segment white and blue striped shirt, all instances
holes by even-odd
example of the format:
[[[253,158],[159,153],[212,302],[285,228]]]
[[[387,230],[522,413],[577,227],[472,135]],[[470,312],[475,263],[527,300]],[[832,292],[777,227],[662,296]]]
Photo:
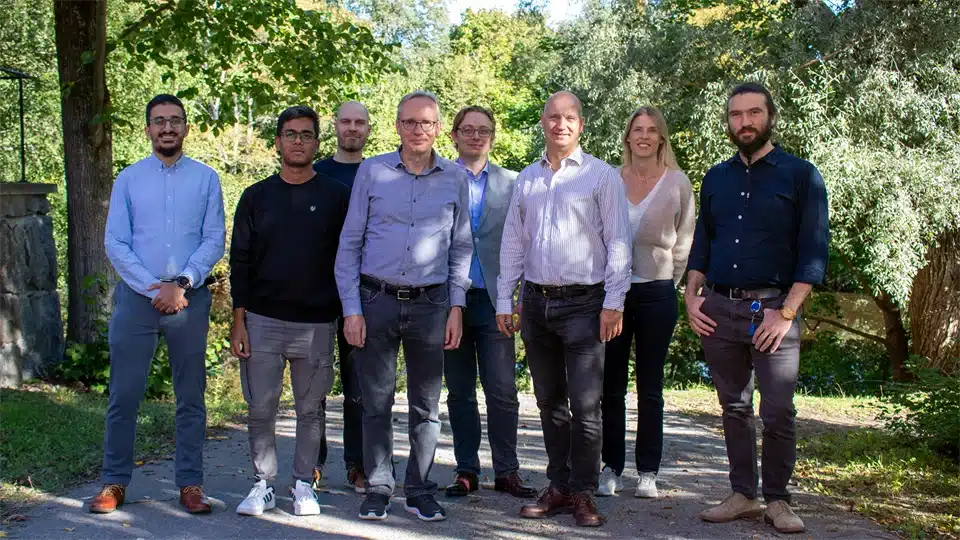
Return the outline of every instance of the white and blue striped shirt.
[[[505,223],[500,255],[501,268],[498,280],[498,314],[511,314],[513,293],[521,276],[526,280],[540,285],[559,286],[579,284],[590,285],[603,282],[606,294],[603,305],[605,309],[622,310],[626,293],[630,286],[632,245],[626,199],[619,173],[608,164],[578,149],[562,161],[560,169],[554,173],[545,156],[520,172]]]

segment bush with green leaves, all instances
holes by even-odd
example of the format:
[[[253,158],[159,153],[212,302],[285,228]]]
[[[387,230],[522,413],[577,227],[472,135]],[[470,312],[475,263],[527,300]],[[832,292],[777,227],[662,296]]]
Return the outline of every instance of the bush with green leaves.
[[[836,332],[828,331],[821,331],[811,340],[802,346],[800,358],[800,370],[798,378],[798,390],[806,393],[822,395],[876,395],[890,379],[890,365],[883,346],[875,342],[861,339],[845,338]]]
[[[887,392],[883,399],[882,411],[879,417],[884,423],[886,429],[904,438],[917,441],[933,450],[960,462],[960,379],[943,375],[937,369],[913,369],[916,379],[910,383],[899,383],[887,388]],[[911,362],[914,366],[925,365],[922,358],[912,357]]]

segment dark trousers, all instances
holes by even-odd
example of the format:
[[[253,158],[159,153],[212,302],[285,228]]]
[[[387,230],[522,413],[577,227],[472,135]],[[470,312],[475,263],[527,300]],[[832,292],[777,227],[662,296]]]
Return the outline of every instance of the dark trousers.
[[[110,368],[109,399],[105,422],[104,453],[101,475],[103,484],[128,485],[134,465],[134,443],[139,404],[144,396],[153,358],[161,334],[167,343],[176,403],[176,439],[175,482],[179,488],[203,483],[202,452],[206,431],[205,387],[206,383],[206,344],[212,295],[205,286],[185,293],[190,306],[175,314],[163,314],[153,307],[150,298],[142,296],[120,280],[115,289],[112,314],[109,325]]]
[[[367,334],[364,348],[356,348],[353,353],[359,377],[363,407],[362,426],[364,471],[367,477],[367,487],[370,492],[391,495],[395,486],[393,459],[393,408],[396,383],[396,368],[399,346],[403,345],[407,376],[409,456],[403,490],[407,497],[436,493],[437,484],[429,479],[440,431],[439,400],[442,386],[445,330],[449,309],[447,285],[435,287],[413,299],[400,300],[395,296],[361,285],[360,293]]]
[[[540,415],[548,459],[547,476],[557,489],[594,492],[598,485],[602,437],[600,404],[602,395],[605,347],[600,340],[599,319],[605,292],[602,285],[594,285],[585,292],[560,298],[548,298],[527,285],[523,302],[521,330]]]
[[[516,360],[514,339],[503,335],[497,329],[494,306],[486,289],[472,289],[468,291],[461,343],[458,349],[445,351],[444,370],[448,392],[447,402],[458,472],[467,472],[479,475],[481,471],[478,453],[482,436],[481,423],[476,394],[476,385],[478,372],[486,400],[488,420],[487,426],[495,476],[501,478],[518,471],[517,440],[519,405],[516,384]]]
[[[799,319],[795,320],[776,353],[760,352],[752,345],[749,333],[751,300],[733,300],[713,292],[707,292],[701,311],[718,323],[713,335],[701,339],[707,363],[723,410],[723,425],[729,464],[732,490],[752,499],[756,498],[758,489],[758,475],[756,433],[753,406],[754,372],[760,389],[760,415],[763,422],[762,445],[762,493],[767,502],[778,500],[791,501],[787,486],[793,471],[796,459],[795,411],[793,397],[798,377],[800,334]],[[757,326],[761,324],[763,309],[780,309],[786,296],[761,300],[761,309],[755,320]]]
[[[362,404],[359,383],[352,355],[353,348],[347,341],[343,333],[343,318],[338,321],[337,343],[339,363],[339,373],[343,394],[343,432],[344,462],[347,467],[354,466],[362,469]],[[321,442],[317,463],[318,469],[326,463],[328,452],[326,433],[324,433]],[[321,412],[325,418],[326,404],[326,399],[320,405]]]
[[[602,461],[620,476],[625,468],[626,441],[626,414],[625,399],[627,388],[631,344],[635,339],[636,347],[635,379],[638,403],[637,435],[635,449],[635,459],[638,472],[658,472],[662,454],[663,432],[663,381],[664,365],[678,316],[678,302],[672,279],[644,283],[633,283],[626,297],[622,333],[607,344],[604,371],[604,385],[602,405],[603,437]]]

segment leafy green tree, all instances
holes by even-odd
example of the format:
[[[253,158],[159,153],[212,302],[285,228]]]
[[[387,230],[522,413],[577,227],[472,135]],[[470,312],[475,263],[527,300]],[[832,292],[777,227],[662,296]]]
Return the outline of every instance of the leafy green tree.
[[[253,0],[241,2],[219,2],[215,0],[168,0],[158,3],[147,0],[136,0],[121,6],[119,24],[110,24],[106,0],[84,2],[56,2],[53,9],[59,72],[67,186],[69,283],[68,340],[88,343],[98,339],[94,315],[108,303],[109,290],[93,295],[98,307],[85,302],[84,286],[94,274],[112,275],[103,247],[103,233],[113,173],[113,125],[129,121],[118,116],[111,97],[108,59],[123,50],[126,70],[135,72],[155,65],[162,68],[161,80],[185,100],[205,96],[203,111],[194,121],[201,128],[211,128],[216,132],[235,121],[241,108],[228,106],[236,97],[252,105],[254,111],[274,111],[279,103],[330,103],[350,95],[356,86],[394,68],[387,48],[374,38],[369,29],[335,18],[327,11],[305,10],[286,0]],[[191,86],[180,86],[181,76],[189,79]]]

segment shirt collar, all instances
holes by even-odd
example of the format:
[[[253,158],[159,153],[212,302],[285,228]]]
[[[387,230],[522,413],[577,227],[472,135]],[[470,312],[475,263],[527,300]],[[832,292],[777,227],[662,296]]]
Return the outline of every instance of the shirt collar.
[[[578,145],[575,149],[564,161],[570,160],[577,164],[578,166],[583,164],[585,156],[581,146]],[[549,166],[549,162],[547,158],[546,150],[545,149],[541,156],[541,163]]]
[[[148,159],[151,160],[151,167],[155,167],[156,169],[161,171],[175,169],[179,168],[181,164],[185,163],[186,157],[185,153],[181,153],[180,157],[178,159],[173,165],[167,166],[153,151]]]
[[[442,171],[445,170],[442,161],[437,154],[435,150],[431,148],[431,159],[430,163],[423,174],[431,172],[438,169]],[[395,169],[400,169],[407,170],[403,164],[401,156],[402,145],[398,146],[397,150],[390,155],[389,162]]]
[[[777,166],[782,159],[785,152],[780,147],[779,143],[773,143],[775,147],[771,151],[754,163],[761,162],[766,162],[773,166]],[[746,165],[741,158],[738,150],[727,162],[733,164],[738,164],[745,167]]]
[[[484,166],[480,172],[480,174],[474,175],[473,171],[466,167],[461,159],[458,156],[456,163],[463,167],[470,177],[475,179],[479,178],[485,174],[489,175],[489,159],[485,162]]]

